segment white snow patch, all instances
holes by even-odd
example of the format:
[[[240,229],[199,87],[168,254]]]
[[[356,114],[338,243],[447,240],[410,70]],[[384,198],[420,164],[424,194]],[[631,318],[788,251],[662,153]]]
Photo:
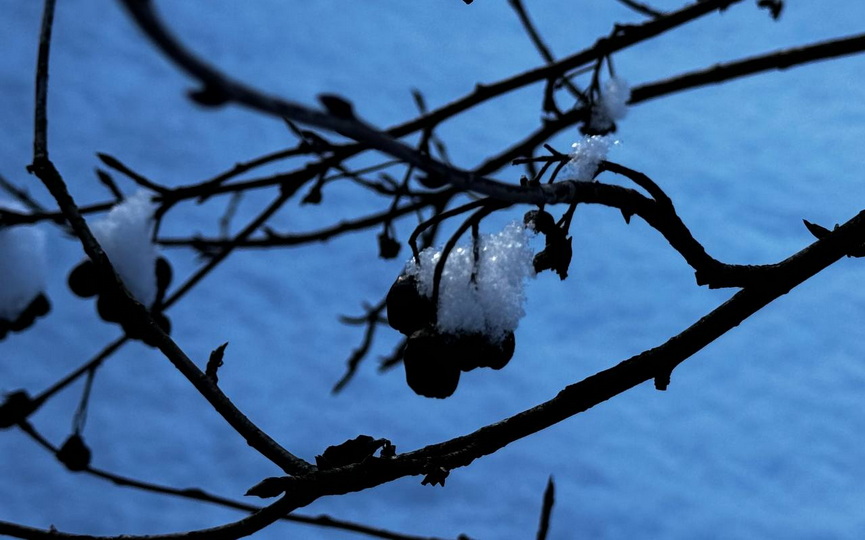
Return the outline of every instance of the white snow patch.
[[[583,181],[592,181],[600,162],[605,160],[609,151],[612,146],[619,144],[618,140],[613,139],[611,135],[595,135],[586,137],[582,141],[571,144],[573,149],[570,155],[571,158],[568,164],[571,179]]]
[[[105,217],[91,225],[91,230],[105,252],[125,286],[136,299],[146,306],[151,307],[156,300],[157,288],[155,273],[156,248],[151,239],[154,223],[153,216],[157,206],[151,202],[152,193],[141,190],[113,207]]]
[[[616,77],[612,77],[606,81],[600,91],[600,95],[596,103],[591,112],[590,126],[594,129],[600,131],[610,130],[614,125],[615,121],[623,119],[626,115],[628,110],[627,104],[631,96],[631,90],[627,83],[622,79]]]
[[[450,253],[445,264],[440,285],[437,324],[440,331],[451,333],[482,333],[494,340],[501,340],[506,332],[515,330],[524,314],[524,283],[526,278],[535,275],[532,262],[533,253],[529,243],[529,234],[523,224],[514,221],[497,234],[479,234],[479,257],[475,283],[471,281],[474,257],[472,246],[457,246]],[[419,267],[412,258],[407,265],[406,273],[418,276],[418,286],[421,293],[429,297],[433,294],[435,264],[441,259],[441,251],[430,247],[421,252]]]
[[[45,281],[47,261],[45,250],[45,233],[34,225],[19,225],[15,226],[0,228],[0,319],[13,322],[45,288]],[[11,201],[0,200],[0,208],[24,213],[26,209]]]

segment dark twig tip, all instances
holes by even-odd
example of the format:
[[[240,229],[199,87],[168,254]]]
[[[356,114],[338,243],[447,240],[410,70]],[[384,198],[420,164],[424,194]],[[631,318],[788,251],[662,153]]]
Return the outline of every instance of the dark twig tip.
[[[555,486],[552,474],[548,480],[544,493],[540,521],[537,536],[537,540],[546,540],[548,534],[552,511],[555,500]]]
[[[224,352],[229,342],[225,342],[211,352],[209,359],[206,366],[205,375],[215,383],[218,382],[217,370],[223,365]]]
[[[829,235],[831,231],[824,227],[814,223],[808,221],[803,218],[803,223],[810,233],[817,239],[821,239]]]
[[[189,98],[199,105],[206,107],[219,107],[225,105],[230,100],[227,94],[222,90],[213,86],[205,86],[202,88],[188,91]]]

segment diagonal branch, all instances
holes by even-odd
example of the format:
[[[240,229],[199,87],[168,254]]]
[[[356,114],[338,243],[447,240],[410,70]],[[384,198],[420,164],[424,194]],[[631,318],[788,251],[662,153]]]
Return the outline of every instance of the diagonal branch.
[[[263,113],[336,132],[405,162],[433,175],[448,179],[455,187],[513,203],[522,202],[536,204],[560,202],[543,187],[529,190],[506,184],[446,165],[394,139],[424,126],[429,127],[476,104],[535,82],[548,79],[653,37],[712,12],[729,6],[742,0],[706,0],[692,4],[665,16],[636,26],[620,27],[610,37],[601,39],[592,47],[548,66],[536,69],[492,85],[479,86],[472,95],[421,117],[413,123],[409,123],[385,133],[373,128],[350,115],[336,115],[318,111],[293,102],[260,92],[239,81],[229,78],[187,50],[165,27],[156,14],[151,0],[121,0],[136,22],[160,50],[181,69],[200,81],[212,102],[222,104],[232,102],[249,107]]]
[[[52,23],[54,0],[46,0],[39,48],[37,68],[37,96],[35,106],[34,160],[29,170],[40,179],[54,198],[83,247],[109,286],[119,293],[125,313],[154,336],[159,348],[174,365],[248,443],[289,474],[297,474],[314,470],[313,466],[288,452],[250,421],[186,355],[162,330],[153,320],[148,310],[131,296],[116,273],[111,263],[87,225],[59,172],[48,158],[45,113],[47,105],[47,86],[49,61],[50,34]]]
[[[808,63],[865,52],[865,33],[852,36],[820,42],[805,46],[776,51],[727,63],[721,63],[712,67],[679,75],[668,79],[646,84],[632,88],[629,105],[635,104],[692,88],[710,85],[770,70],[782,70]]]

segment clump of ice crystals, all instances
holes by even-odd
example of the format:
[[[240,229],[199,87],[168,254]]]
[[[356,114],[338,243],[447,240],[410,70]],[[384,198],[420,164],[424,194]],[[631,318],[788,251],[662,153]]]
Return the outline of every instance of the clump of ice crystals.
[[[437,328],[444,333],[483,333],[495,341],[500,341],[506,333],[514,331],[524,314],[524,286],[526,278],[535,275],[532,262],[533,253],[529,243],[529,235],[524,225],[513,221],[499,233],[479,235],[479,259],[475,268],[472,245],[457,246],[448,255],[441,278],[437,314]],[[413,258],[407,265],[406,274],[417,276],[419,292],[431,298],[433,292],[435,267],[442,254],[440,249],[428,248],[421,252],[419,266]],[[473,282],[472,275],[476,267],[476,275]]]
[[[102,247],[129,292],[142,304],[149,307],[155,302],[157,291],[155,265],[157,250],[151,239],[154,222],[153,218],[156,207],[151,201],[152,193],[141,190],[113,207],[105,217],[90,226],[95,237]]]
[[[580,141],[572,144],[573,151],[570,154],[570,159],[566,173],[570,179],[582,181],[592,181],[601,161],[605,160],[609,151],[612,146],[619,144],[618,140],[613,139],[611,135],[592,135],[584,138]]]

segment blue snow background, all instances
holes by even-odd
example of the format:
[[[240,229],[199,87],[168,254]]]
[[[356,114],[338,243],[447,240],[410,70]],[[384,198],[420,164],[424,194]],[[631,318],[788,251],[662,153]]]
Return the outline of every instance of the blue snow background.
[[[774,303],[678,368],[666,394],[645,385],[451,474],[444,489],[421,486],[419,477],[407,478],[366,492],[316,501],[302,513],[321,513],[414,534],[485,539],[534,538],[546,478],[554,474],[558,494],[549,538],[860,538],[865,532],[865,346],[862,329],[865,300],[862,260],[842,261]],[[627,226],[614,209],[580,207],[573,228],[575,256],[567,282],[547,273],[531,283],[514,359],[503,372],[476,371],[464,376],[454,397],[443,401],[419,398],[406,387],[400,369],[380,376],[373,356],[341,395],[329,394],[362,331],[336,323],[338,314],[360,314],[363,301],[377,301],[401,269],[401,261],[379,261],[373,234],[357,234],[306,248],[239,253],[171,311],[175,340],[202,365],[214,347],[229,341],[219,385],[252,419],[293,452],[310,460],[326,447],[363,433],[390,438],[401,452],[468,432],[553,397],[560,388],[676,335],[733,293],[695,287],[692,271],[657,233],[638,220]],[[851,218],[865,203],[861,159],[865,128],[864,57],[852,57],[695,90],[636,106],[622,123],[611,159],[647,173],[668,192],[685,222],[713,256],[731,263],[777,262],[813,241],[801,218],[829,226]],[[268,91],[311,104],[320,92],[344,94],[374,124],[387,127],[415,115],[410,88],[420,88],[433,107],[541,62],[505,1],[438,1],[300,2],[158,2],[164,17],[187,44],[220,67]],[[175,186],[204,180],[242,161],[290,145],[283,123],[233,107],[212,111],[191,106],[184,92],[192,86],[146,42],[114,0],[59,1],[52,52],[49,110],[51,156],[80,204],[108,199],[93,173],[97,151],[112,154],[155,181]],[[181,487],[199,487],[236,498],[261,479],[280,472],[244,444],[156,351],[131,343],[97,373],[85,434],[97,468]],[[68,472],[19,430],[0,432],[0,519],[90,535],[163,533],[212,526],[238,519],[242,514],[210,505],[139,492]],[[737,57],[863,31],[865,3],[834,1],[788,3],[779,23],[748,1],[615,56],[617,73],[634,85]],[[48,291],[55,309],[31,330],[0,342],[0,392],[24,388],[36,394],[98,352],[119,330],[101,323],[91,302],[75,298],[65,286],[66,273],[83,257],[79,245],[48,226],[51,264]],[[32,155],[32,83],[42,2],[0,1],[0,173],[47,203],[47,193],[24,169]],[[533,86],[442,126],[455,163],[470,168],[537,125],[541,89]],[[580,50],[618,23],[641,20],[616,2],[528,2],[531,14],[557,55]],[[383,202],[342,187],[326,192],[322,208],[288,206],[273,223],[278,231],[306,231],[384,207]],[[81,383],[62,393],[31,420],[55,445],[67,438]],[[166,223],[166,234],[214,233],[226,200],[176,211]],[[357,538],[354,534],[280,522],[255,538]],[[168,250],[179,279],[194,269],[194,257],[185,251]],[[245,197],[235,224],[252,215],[272,194]],[[382,331],[376,354],[388,353],[397,336]],[[563,151],[579,136],[574,131],[551,142]],[[513,182],[523,171],[514,167],[495,176]],[[403,241],[411,230],[408,221],[399,227]]]

